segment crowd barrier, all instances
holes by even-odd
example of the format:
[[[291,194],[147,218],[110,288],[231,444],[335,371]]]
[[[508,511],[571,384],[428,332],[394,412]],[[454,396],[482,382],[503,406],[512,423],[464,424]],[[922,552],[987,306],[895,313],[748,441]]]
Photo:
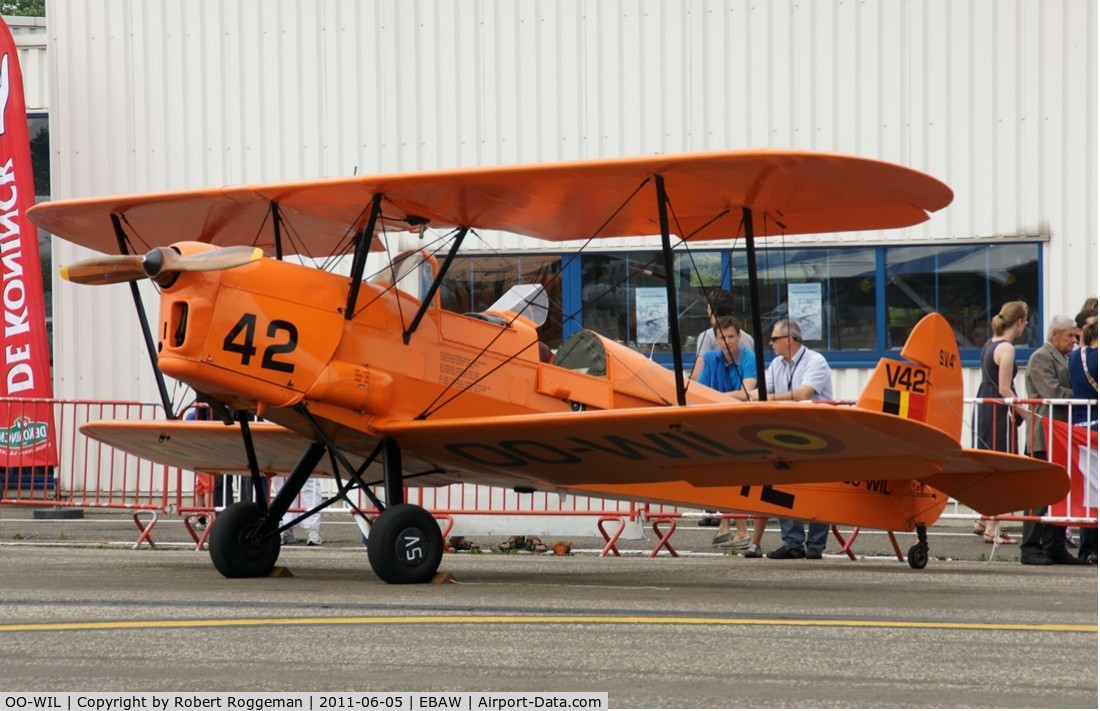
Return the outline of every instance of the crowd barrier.
[[[164,417],[162,408],[155,404],[115,401],[22,400],[5,398],[0,405],[21,413],[20,422],[36,423],[51,417],[56,445],[55,464],[43,464],[41,453],[26,457],[10,446],[0,459],[0,504],[62,508],[99,508],[132,510],[140,534],[135,545],[154,544],[151,533],[160,515],[180,516],[199,548],[207,535],[197,523],[200,516],[214,516],[216,509],[251,489],[241,477],[218,477],[226,483],[237,479],[236,486],[222,486],[222,499],[211,506],[196,506],[193,498],[194,472],[146,461],[84,437],[78,430],[83,423],[100,419],[151,420]],[[429,510],[440,520],[445,536],[454,531],[469,535],[535,533],[533,520],[579,520],[592,535],[601,535],[607,544],[602,555],[617,555],[616,541],[630,537],[641,538],[644,525],[650,525],[658,541],[651,555],[663,550],[676,556],[669,540],[678,521],[703,514],[674,507],[544,493],[518,493],[509,489],[457,483],[444,488],[407,488],[406,499]],[[1067,498],[1040,516],[1025,512],[995,517],[1003,521],[1039,520],[1065,525],[1097,527],[1097,430],[1054,426],[1044,428],[1035,440],[1046,445],[1046,457],[1071,471],[1073,485]],[[1017,407],[1026,415],[1003,426],[1015,439],[1018,453],[1030,452],[1026,444],[1045,422],[1032,415],[1041,407],[1061,408],[1066,417],[1096,422],[1097,401],[1019,399],[1008,401],[968,398],[965,403],[963,445],[978,446],[977,416],[983,407],[1009,418]],[[952,502],[943,517],[975,519],[975,514]],[[360,491],[355,505],[369,517],[377,513]],[[345,503],[325,509],[326,515],[354,513]],[[850,554],[851,541],[837,533],[845,553]],[[326,496],[336,491],[333,481],[325,484]]]

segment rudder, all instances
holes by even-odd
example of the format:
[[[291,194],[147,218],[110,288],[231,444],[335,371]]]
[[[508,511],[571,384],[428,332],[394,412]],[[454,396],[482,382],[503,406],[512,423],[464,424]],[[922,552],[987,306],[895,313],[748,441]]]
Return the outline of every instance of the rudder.
[[[944,317],[935,312],[924,317],[914,328],[901,352],[907,362],[885,358],[880,360],[870,380],[863,390],[857,402],[858,407],[920,421],[937,428],[958,440],[962,433],[963,379],[957,344],[953,331]]]

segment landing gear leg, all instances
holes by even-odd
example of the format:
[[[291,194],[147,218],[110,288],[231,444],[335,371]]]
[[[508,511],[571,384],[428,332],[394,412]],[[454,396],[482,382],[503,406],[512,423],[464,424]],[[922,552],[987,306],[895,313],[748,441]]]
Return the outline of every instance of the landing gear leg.
[[[434,576],[442,559],[443,541],[439,526],[432,515],[421,507],[403,502],[403,487],[399,446],[390,439],[383,442],[384,487],[386,494],[386,509],[373,523],[368,541],[368,558],[374,571],[383,581],[393,584],[428,583]]]
[[[907,559],[911,568],[916,569],[922,569],[926,567],[928,560],[929,548],[927,538],[927,532],[925,524],[918,524],[916,530],[918,538],[918,542],[909,548]]]
[[[237,502],[216,517],[210,533],[209,544],[211,559],[216,569],[226,578],[263,577],[271,572],[280,553],[279,523],[325,451],[324,444],[313,443],[305,452],[286,482],[269,506],[256,502]]]

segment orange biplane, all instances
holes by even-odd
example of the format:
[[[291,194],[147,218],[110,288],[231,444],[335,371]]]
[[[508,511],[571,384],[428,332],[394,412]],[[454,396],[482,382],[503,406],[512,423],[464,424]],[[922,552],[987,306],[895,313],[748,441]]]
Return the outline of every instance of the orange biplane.
[[[798,151],[760,150],[377,176],[57,202],[34,207],[30,218],[53,234],[102,252],[122,252],[68,266],[61,274],[73,283],[108,284],[150,278],[161,291],[160,322],[145,335],[160,371],[190,386],[214,403],[226,422],[89,422],[83,433],[146,459],[194,470],[250,473],[258,491],[265,472],[290,473],[287,483],[271,501],[235,503],[217,516],[209,539],[212,562],[227,577],[265,576],[280,552],[280,520],[309,475],[337,476],[340,490],[325,506],[361,488],[380,511],[367,542],[371,567],[387,583],[417,583],[433,578],[444,548],[439,526],[426,510],[403,502],[403,486],[471,482],[808,519],[918,533],[908,562],[923,568],[929,555],[925,531],[952,497],[987,515],[1056,502],[1069,488],[1065,470],[1031,458],[961,448],[962,375],[954,336],[944,318],[932,313],[916,327],[898,360],[882,360],[855,407],[769,402],[760,377],[760,403],[743,403],[684,379],[678,324],[669,318],[675,368],[671,372],[625,346],[583,329],[566,339],[552,364],[540,361],[537,327],[547,308],[539,285],[519,287],[484,313],[460,314],[441,309],[438,288],[462,240],[471,229],[496,229],[545,240],[660,235],[667,273],[672,275],[672,232],[686,242],[745,237],[755,334],[764,333],[755,292],[755,236],[893,228],[919,223],[953,199],[949,188],[929,176],[895,165],[855,157]],[[450,229],[454,241],[442,262],[421,249],[400,255],[381,279],[364,280],[367,256],[388,229],[418,230],[425,225]],[[291,252],[313,257],[350,253],[350,277],[282,260]],[[669,314],[678,314],[674,285],[668,280]],[[409,278],[413,296],[394,285]],[[756,339],[758,362],[763,363],[763,338]],[[370,492],[380,480],[383,497]]]

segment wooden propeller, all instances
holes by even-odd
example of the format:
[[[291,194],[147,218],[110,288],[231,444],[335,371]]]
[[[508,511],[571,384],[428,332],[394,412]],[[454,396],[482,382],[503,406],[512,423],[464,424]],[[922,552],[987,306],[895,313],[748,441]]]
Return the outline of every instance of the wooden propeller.
[[[243,266],[263,258],[262,248],[247,246],[230,246],[190,255],[182,255],[176,249],[169,247],[155,248],[143,256],[125,255],[98,257],[62,267],[60,271],[62,278],[73,283],[93,285],[115,284],[149,278],[163,286],[169,286],[178,273],[217,271]]]

